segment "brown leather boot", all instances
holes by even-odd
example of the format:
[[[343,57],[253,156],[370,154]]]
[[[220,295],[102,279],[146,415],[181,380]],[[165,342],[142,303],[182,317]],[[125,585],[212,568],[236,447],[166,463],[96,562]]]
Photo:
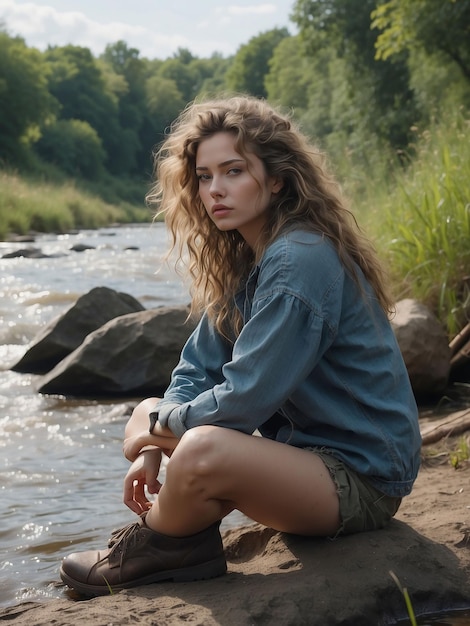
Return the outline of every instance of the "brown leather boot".
[[[109,548],[103,551],[91,551],[74,553],[65,558],[60,569],[60,574],[63,582],[83,595],[90,596],[106,595],[124,589],[166,580],[178,582],[212,578],[224,574],[227,568],[219,529],[220,521],[197,534],[186,537],[172,537],[155,532],[147,527],[143,518],[114,533]]]

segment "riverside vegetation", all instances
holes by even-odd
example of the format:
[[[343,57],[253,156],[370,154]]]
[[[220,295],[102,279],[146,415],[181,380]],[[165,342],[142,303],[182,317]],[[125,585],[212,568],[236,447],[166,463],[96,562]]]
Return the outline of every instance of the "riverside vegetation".
[[[4,239],[11,233],[22,235],[32,231],[64,233],[79,228],[98,228],[114,223],[143,222],[150,217],[143,203],[139,205],[128,202],[108,202],[98,195],[78,188],[73,180],[65,180],[61,183],[44,181],[33,176],[28,177],[13,171],[3,170],[0,174],[0,238]]]

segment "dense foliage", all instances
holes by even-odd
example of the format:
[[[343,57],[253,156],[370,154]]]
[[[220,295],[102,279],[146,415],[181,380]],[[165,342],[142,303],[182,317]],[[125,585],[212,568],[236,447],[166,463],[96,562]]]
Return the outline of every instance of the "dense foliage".
[[[410,184],[399,177],[417,175],[412,164],[422,156],[422,143],[415,140],[429,129],[465,127],[470,101],[470,0],[295,0],[291,18],[298,34],[291,35],[286,27],[261,33],[242,45],[232,57],[225,58],[216,52],[209,58],[198,58],[184,48],[168,59],[146,59],[122,40],[107,46],[102,55],[95,58],[88,48],[70,45],[38,51],[0,25],[0,164],[9,169],[65,185],[71,177],[74,185],[99,194],[106,203],[142,204],[152,168],[152,153],[173,120],[190,100],[221,93],[246,92],[292,110],[305,131],[328,151],[356,205],[366,205],[372,196],[377,204],[379,195],[405,204],[404,195],[397,197],[397,175],[401,185]],[[433,206],[446,207],[446,223],[453,219],[456,199],[449,191],[449,178],[458,180],[458,212],[464,228],[469,221],[468,179],[458,174],[460,166],[453,161],[452,169],[441,172],[446,184],[422,174],[413,205],[421,208],[412,218],[410,212],[400,218],[415,231],[420,220],[415,216],[433,214],[437,223],[442,213]],[[395,254],[402,276],[414,274],[401,263],[408,256],[409,264],[424,267],[415,248],[423,236],[405,237],[403,229],[393,239],[395,252],[401,243],[404,252]],[[449,154],[459,153],[463,131],[453,135]],[[432,237],[435,255],[444,258],[443,243]],[[458,274],[470,275],[468,254],[458,268]],[[443,295],[428,296],[436,308],[443,305]],[[10,229],[9,217],[0,215],[0,230]],[[469,290],[460,288],[459,312]],[[449,299],[443,315],[449,317]],[[384,221],[392,229],[393,218]]]
[[[468,105],[470,100],[470,0],[297,0],[293,5],[292,19],[300,34],[291,37],[286,27],[259,34],[241,46],[233,57],[225,58],[215,52],[210,58],[198,58],[184,48],[166,60],[141,58],[139,51],[122,41],[107,46],[100,58],[95,58],[89,49],[71,45],[49,48],[43,53],[27,47],[22,39],[0,31],[0,160],[24,167],[28,149],[71,175],[98,181],[105,173],[140,178],[150,171],[152,150],[162,139],[165,130],[185,105],[194,98],[223,91],[251,93],[292,108],[306,130],[336,158],[346,152],[361,160],[374,160],[376,151],[407,148],[411,126],[427,122],[450,105]]]

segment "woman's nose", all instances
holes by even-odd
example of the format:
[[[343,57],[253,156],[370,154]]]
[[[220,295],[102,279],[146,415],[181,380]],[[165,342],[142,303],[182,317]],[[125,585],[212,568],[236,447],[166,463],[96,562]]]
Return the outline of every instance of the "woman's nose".
[[[210,193],[212,197],[219,197],[224,195],[224,192],[222,182],[219,177],[214,176],[211,181],[210,189]]]

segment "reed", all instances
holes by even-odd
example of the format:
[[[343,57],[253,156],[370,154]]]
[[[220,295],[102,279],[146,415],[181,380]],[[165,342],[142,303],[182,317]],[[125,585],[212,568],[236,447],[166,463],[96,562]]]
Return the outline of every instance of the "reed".
[[[410,626],[417,626],[417,622],[411,600],[407,589],[403,587],[400,581],[396,575],[393,571],[389,571],[389,573],[392,578],[403,596],[410,621]]]

